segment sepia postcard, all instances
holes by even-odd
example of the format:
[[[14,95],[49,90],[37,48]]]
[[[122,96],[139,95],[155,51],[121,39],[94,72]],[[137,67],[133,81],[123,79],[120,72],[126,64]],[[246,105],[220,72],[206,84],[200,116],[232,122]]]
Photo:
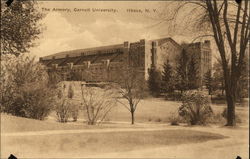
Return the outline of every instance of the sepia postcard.
[[[32,158],[150,158],[179,159],[249,159],[249,48],[250,32],[249,1],[245,0],[145,1],[141,0],[121,1],[69,1],[36,0],[32,1],[10,0],[1,0],[1,72],[0,76],[1,133],[0,159]]]

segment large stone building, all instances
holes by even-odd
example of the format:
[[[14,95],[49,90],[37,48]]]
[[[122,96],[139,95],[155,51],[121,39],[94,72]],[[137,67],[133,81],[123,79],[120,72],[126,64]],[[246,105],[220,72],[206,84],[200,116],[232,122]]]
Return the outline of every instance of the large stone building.
[[[194,56],[196,60],[197,69],[198,74],[199,74],[197,78],[197,82],[198,82],[200,86],[205,84],[203,79],[204,79],[205,74],[210,70],[212,69],[212,59],[211,46],[210,41],[206,40],[205,39],[204,43],[202,42],[192,43],[187,45],[187,48],[186,48],[190,56]]]
[[[98,82],[114,81],[117,75],[125,66],[129,66],[138,69],[138,75],[143,79],[148,80],[148,72],[151,67],[153,67],[161,71],[162,71],[164,62],[169,61],[174,67],[176,64],[176,58],[182,50],[181,46],[171,38],[161,38],[163,39],[147,40],[144,39],[139,41],[130,43],[126,41],[122,44],[91,48],[68,51],[58,53],[40,58],[40,62],[41,62],[47,66],[49,72],[57,70],[56,71],[63,75],[65,79],[70,79],[70,73],[81,74],[81,80],[87,81]],[[200,74],[201,78],[207,70],[211,68],[211,53],[209,41],[205,41],[205,43],[201,43],[190,44],[188,48],[190,52],[199,55],[198,60],[200,60],[199,64]]]

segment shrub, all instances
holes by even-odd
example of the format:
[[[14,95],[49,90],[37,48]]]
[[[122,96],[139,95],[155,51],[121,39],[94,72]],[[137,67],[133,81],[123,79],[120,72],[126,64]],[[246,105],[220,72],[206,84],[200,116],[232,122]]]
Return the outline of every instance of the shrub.
[[[73,121],[77,121],[78,113],[78,106],[77,108],[73,100],[74,95],[74,91],[72,85],[69,85],[68,90],[67,89],[65,84],[64,83],[60,89],[60,87],[58,88],[57,103],[55,109],[58,121],[63,123],[67,122],[69,117],[71,116],[73,117]]]
[[[163,120],[161,118],[157,118],[155,121],[157,122],[161,122]]]
[[[12,114],[13,115],[42,120],[48,115],[51,110],[53,106],[53,90],[48,85],[48,75],[45,68],[40,64],[35,61],[35,58],[33,58],[22,55],[18,57],[4,56],[1,62],[1,92],[0,90],[1,98],[1,111]]]
[[[74,122],[76,122],[78,118],[78,111],[74,111],[73,113],[72,111],[72,117]]]
[[[58,121],[63,123],[67,122],[70,115],[70,106],[67,100],[68,99],[61,99],[58,103],[55,108],[56,110],[57,119]]]
[[[184,118],[185,121],[192,125],[202,124],[206,124],[207,119],[213,114],[212,107],[211,109],[209,97],[202,92],[200,91],[187,91],[189,92],[185,92],[182,98],[182,104],[179,108],[179,115]]]
[[[70,108],[71,112],[71,115],[73,119],[74,122],[76,122],[78,118],[79,114],[79,109],[80,109],[77,103],[71,103],[71,110]]]
[[[107,88],[102,89],[97,87],[89,87],[81,86],[81,99],[84,110],[85,115],[88,123],[88,125],[94,125],[98,123],[99,124],[104,121],[106,117],[113,107],[116,106],[116,99],[115,101],[116,94],[112,89],[107,87]]]
[[[180,118],[177,114],[173,113],[172,113],[170,117],[168,118],[171,125],[179,125],[180,119]]]
[[[151,122],[153,120],[150,118],[148,118],[148,121]]]
[[[211,118],[208,119],[208,123],[217,124],[224,124],[226,122],[225,118],[222,117],[221,113],[214,113]]]
[[[49,114],[53,107],[53,96],[50,90],[43,86],[34,85],[32,84],[31,86],[27,86],[24,88],[20,88],[19,94],[15,99],[13,106],[10,110],[13,115],[25,117],[42,120],[49,115]]]

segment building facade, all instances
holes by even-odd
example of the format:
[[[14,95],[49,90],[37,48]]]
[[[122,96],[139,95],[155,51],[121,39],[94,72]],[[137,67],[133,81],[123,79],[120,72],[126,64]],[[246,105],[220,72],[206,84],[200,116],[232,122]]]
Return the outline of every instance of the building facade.
[[[58,53],[40,58],[40,62],[47,66],[49,72],[56,71],[63,76],[65,80],[70,80],[70,74],[80,75],[81,78],[77,80],[96,82],[105,82],[114,81],[117,76],[122,70],[123,68],[128,66],[134,68],[138,71],[138,75],[143,80],[147,80],[148,78],[149,69],[153,67],[161,71],[163,70],[163,65],[168,59],[173,66],[177,65],[176,64],[176,58],[182,50],[181,46],[171,38],[161,38],[163,39],[147,40],[143,39],[139,41],[133,42],[129,42],[127,41],[122,44],[91,48],[68,51]],[[210,56],[211,52],[210,45],[208,41],[204,43],[190,44],[189,50],[195,54],[199,54],[200,58]],[[207,61],[205,65],[203,59],[199,65],[202,73],[206,71],[208,66],[211,62]]]
[[[197,81],[201,87],[202,86],[205,85],[204,80],[205,74],[210,70],[212,70],[212,53],[210,41],[206,40],[204,42],[200,42],[192,43],[187,45],[187,51],[191,57],[192,56],[195,57],[196,61],[196,65],[198,74]]]

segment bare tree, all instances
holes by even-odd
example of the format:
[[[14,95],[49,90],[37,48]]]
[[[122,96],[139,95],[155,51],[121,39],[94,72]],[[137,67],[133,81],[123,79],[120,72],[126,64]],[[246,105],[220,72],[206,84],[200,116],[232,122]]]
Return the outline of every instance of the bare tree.
[[[116,106],[115,94],[112,88],[108,86],[107,86],[104,88],[94,87],[90,87],[82,85],[81,88],[81,101],[84,111],[85,109],[85,114],[87,118],[89,126],[90,125],[95,125],[96,123],[100,124],[106,117],[109,112]]]
[[[170,20],[176,22],[177,25],[181,25],[177,19],[178,15],[185,11],[186,21],[190,22],[189,24],[194,33],[197,32],[201,33],[200,37],[212,36],[215,42],[219,52],[222,64],[224,78],[225,84],[225,88],[228,111],[227,122],[226,126],[233,126],[236,124],[235,119],[235,111],[236,91],[239,85],[239,80],[242,74],[244,57],[246,56],[246,50],[249,38],[249,27],[250,23],[249,14],[249,4],[248,0],[243,0],[237,4],[235,1],[222,0],[224,1],[214,0],[201,0],[199,1],[177,2],[178,4],[175,10],[171,13],[170,18],[167,18],[166,21]],[[231,55],[230,56],[230,61],[227,60],[227,54]],[[185,28],[188,28],[188,23],[186,23]]]
[[[58,88],[57,101],[55,108],[56,113],[58,121],[64,123],[68,122],[68,117],[69,119],[73,106],[73,100],[74,92],[72,88],[72,85],[69,85],[68,89],[67,89],[65,84],[63,83],[60,84],[62,85]]]
[[[140,74],[139,70],[133,67],[127,67],[120,72],[119,73],[119,78],[117,78],[117,82],[119,86],[117,87],[120,94],[122,98],[124,98],[127,102],[127,104],[119,99],[117,101],[123,105],[131,114],[131,124],[134,124],[135,120],[135,112],[138,105],[142,98],[143,98],[145,90],[145,82],[143,78],[142,80]]]
[[[228,108],[227,125],[230,126],[236,125],[235,118],[235,111],[236,91],[238,87],[239,83],[238,84],[243,68],[243,62],[246,52],[247,43],[249,39],[249,28],[250,20],[248,16],[249,12],[248,4],[248,0],[243,1],[237,5],[236,15],[232,15],[228,10],[229,6],[228,0],[224,0],[220,6],[216,0],[212,2],[207,0],[206,3],[207,9],[212,26],[214,34],[214,38],[218,47],[222,62],[225,84],[225,89],[227,101]],[[225,43],[228,43],[230,47],[231,61],[231,68],[227,62],[225,49],[226,45]],[[221,14],[218,7],[223,8]],[[233,30],[229,27],[232,26]],[[223,35],[226,34],[226,37]]]

